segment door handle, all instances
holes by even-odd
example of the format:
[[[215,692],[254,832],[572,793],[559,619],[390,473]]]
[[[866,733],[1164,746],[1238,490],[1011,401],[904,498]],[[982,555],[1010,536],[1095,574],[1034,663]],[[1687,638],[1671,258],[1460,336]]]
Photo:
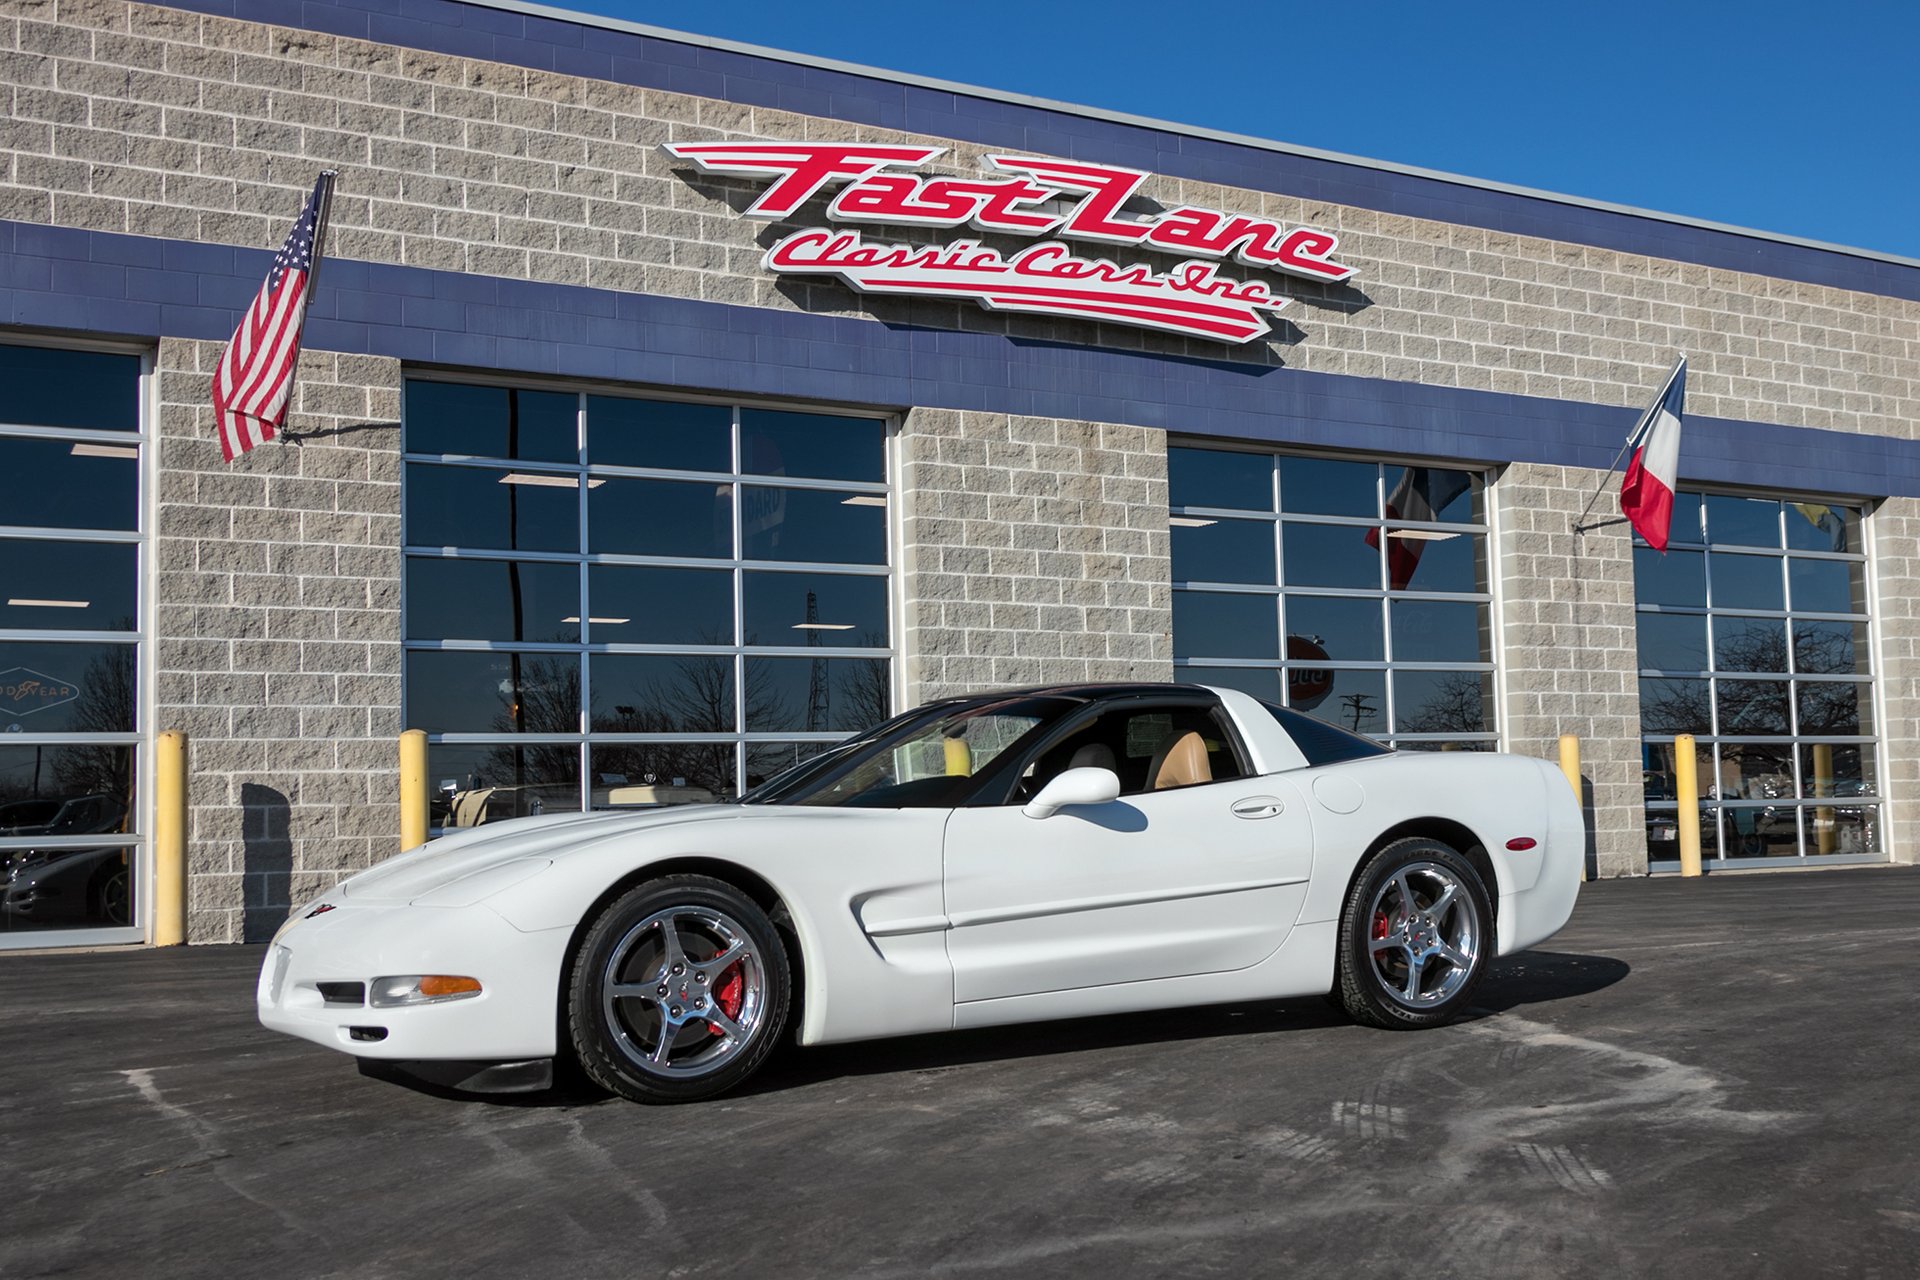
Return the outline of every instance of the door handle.
[[[1247,819],[1257,819],[1275,816],[1283,811],[1284,805],[1278,798],[1270,796],[1253,796],[1236,801],[1231,807],[1231,811],[1235,816]]]

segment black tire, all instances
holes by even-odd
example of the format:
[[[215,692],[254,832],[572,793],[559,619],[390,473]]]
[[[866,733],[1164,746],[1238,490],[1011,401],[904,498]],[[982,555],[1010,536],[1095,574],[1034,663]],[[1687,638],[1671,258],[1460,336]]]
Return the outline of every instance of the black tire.
[[[643,883],[619,896],[593,921],[577,955],[569,980],[568,1027],[580,1067],[594,1083],[629,1100],[652,1104],[697,1101],[734,1089],[756,1072],[781,1038],[791,999],[790,964],[781,936],[760,906],[734,886],[706,876],[674,875]],[[737,959],[709,973],[707,963],[732,945]],[[731,1037],[707,1017],[722,1018],[741,1034]],[[668,930],[684,972],[675,970]],[[669,1025],[664,1060],[656,1055]]]
[[[1409,1030],[1441,1025],[1455,1019],[1472,1002],[1495,946],[1493,909],[1482,877],[1469,860],[1445,843],[1417,837],[1398,840],[1375,852],[1364,864],[1347,899],[1341,918],[1335,995],[1341,1007],[1358,1023],[1386,1029]],[[1437,914],[1433,910],[1449,884],[1456,890]],[[1410,893],[1415,910],[1406,913],[1400,904]]]

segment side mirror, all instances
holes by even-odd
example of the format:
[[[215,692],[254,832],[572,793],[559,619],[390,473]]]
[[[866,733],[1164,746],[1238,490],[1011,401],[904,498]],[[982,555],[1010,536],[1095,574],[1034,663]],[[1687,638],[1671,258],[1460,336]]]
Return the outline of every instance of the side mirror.
[[[1108,769],[1090,766],[1068,769],[1051,780],[1022,810],[1027,817],[1038,819],[1050,817],[1066,806],[1103,804],[1116,800],[1120,794],[1120,783],[1116,774]]]

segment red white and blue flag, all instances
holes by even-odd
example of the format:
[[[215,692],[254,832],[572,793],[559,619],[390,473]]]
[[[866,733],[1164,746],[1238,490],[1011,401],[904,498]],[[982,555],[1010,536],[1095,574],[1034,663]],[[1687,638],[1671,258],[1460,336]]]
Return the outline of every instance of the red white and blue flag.
[[[333,187],[334,173],[322,173],[300,216],[279,251],[262,286],[223,353],[212,382],[212,399],[223,458],[228,462],[274,436],[285,418],[300,348],[303,323]]]
[[[1438,522],[1443,511],[1469,489],[1472,478],[1464,471],[1424,467],[1407,467],[1386,500],[1387,521]],[[1438,530],[1388,529],[1387,536],[1388,574],[1392,590],[1402,590],[1408,587],[1420,561],[1426,542],[1445,539],[1456,535]],[[1366,541],[1371,547],[1379,548],[1381,532],[1377,527],[1366,534]]]
[[[1685,391],[1686,362],[1683,356],[1676,364],[1664,391],[1644,416],[1635,436],[1628,441],[1635,448],[1620,489],[1621,511],[1651,548],[1664,552],[1669,541]]]

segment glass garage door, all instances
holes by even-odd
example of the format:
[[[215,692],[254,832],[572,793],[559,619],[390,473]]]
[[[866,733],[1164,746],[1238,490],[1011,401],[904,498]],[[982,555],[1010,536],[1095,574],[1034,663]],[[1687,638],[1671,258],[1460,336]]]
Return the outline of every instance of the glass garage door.
[[[0,948],[141,939],[146,905],[142,891],[143,829],[137,786],[141,766],[142,486],[141,355],[42,347],[7,338],[0,344],[0,684]]]

